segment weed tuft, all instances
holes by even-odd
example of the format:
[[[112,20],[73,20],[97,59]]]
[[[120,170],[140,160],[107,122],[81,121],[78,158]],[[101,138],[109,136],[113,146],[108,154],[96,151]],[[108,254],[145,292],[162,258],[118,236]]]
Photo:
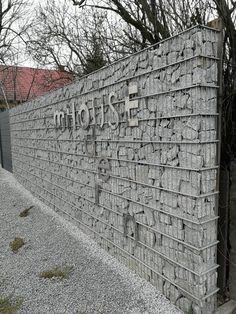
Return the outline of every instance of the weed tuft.
[[[17,299],[12,297],[12,295],[2,298],[0,296],[0,313],[3,314],[12,314],[16,312],[21,306],[23,301],[22,300],[17,298]]]
[[[59,268],[61,267],[56,267],[50,270],[44,271],[39,274],[39,277],[46,279],[50,279],[54,277],[56,278],[60,278],[62,279],[67,278],[72,268],[73,267],[67,267]]]
[[[19,215],[19,217],[27,217],[29,214],[30,209],[34,208],[32,207],[34,206],[30,206],[30,207],[22,209]]]
[[[25,243],[23,239],[19,237],[16,237],[10,244],[11,250],[15,253],[19,252],[18,251]]]

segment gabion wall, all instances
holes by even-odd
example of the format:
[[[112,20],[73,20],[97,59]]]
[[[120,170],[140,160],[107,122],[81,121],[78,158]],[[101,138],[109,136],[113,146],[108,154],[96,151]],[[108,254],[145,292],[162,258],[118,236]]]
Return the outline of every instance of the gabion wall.
[[[10,118],[12,142],[14,174],[22,184],[40,199],[55,210],[71,218],[84,231],[95,238],[100,245],[154,285],[182,310],[187,311],[192,307],[195,313],[213,313],[216,306],[217,278],[216,252],[217,248],[217,180],[218,170],[217,153],[218,149],[217,130],[217,47],[220,34],[215,30],[198,26],[166,40],[155,46],[124,59],[79,80],[73,84],[11,110]]]

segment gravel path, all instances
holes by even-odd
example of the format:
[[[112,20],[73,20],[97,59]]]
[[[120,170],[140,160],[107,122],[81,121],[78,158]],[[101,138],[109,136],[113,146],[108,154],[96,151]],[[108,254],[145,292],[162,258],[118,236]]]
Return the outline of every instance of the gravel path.
[[[38,314],[76,314],[154,314],[165,313],[178,314],[182,313],[152,286],[134,274],[107,253],[98,247],[94,241],[90,239],[77,228],[35,198],[16,181],[13,176],[4,170],[0,168],[0,298],[12,294],[23,299],[23,304],[17,313]],[[72,268],[66,279],[44,279],[39,277],[40,272],[51,269],[57,266],[68,266]],[[16,254],[11,251],[9,244],[16,237],[21,237],[25,240],[25,244]],[[20,218],[19,213],[21,209],[32,205],[34,206],[30,211],[28,217]]]

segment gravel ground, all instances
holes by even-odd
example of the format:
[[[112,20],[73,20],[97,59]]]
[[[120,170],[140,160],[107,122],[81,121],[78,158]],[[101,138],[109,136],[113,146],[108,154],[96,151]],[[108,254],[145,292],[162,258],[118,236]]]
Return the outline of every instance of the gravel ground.
[[[11,174],[0,168],[0,298],[12,294],[16,297],[22,297],[23,303],[17,313],[42,314],[74,314],[154,314],[165,313],[178,314],[182,313],[151,285],[134,274],[103,250],[93,241],[72,224],[60,216],[34,197],[17,182]],[[72,268],[66,279],[43,279],[38,276],[41,271],[52,269],[57,266],[68,266]],[[21,237],[25,240],[25,244],[16,254],[11,251],[9,244],[16,237]],[[19,217],[20,210],[31,205],[35,206],[30,210],[29,216],[24,218]]]

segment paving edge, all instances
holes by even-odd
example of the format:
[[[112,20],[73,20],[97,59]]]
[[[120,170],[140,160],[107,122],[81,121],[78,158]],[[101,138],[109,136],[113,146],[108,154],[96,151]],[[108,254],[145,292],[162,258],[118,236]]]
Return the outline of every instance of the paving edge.
[[[229,301],[219,307],[215,313],[216,314],[233,314],[235,309],[235,314],[236,312],[236,301],[232,300],[229,300]]]

